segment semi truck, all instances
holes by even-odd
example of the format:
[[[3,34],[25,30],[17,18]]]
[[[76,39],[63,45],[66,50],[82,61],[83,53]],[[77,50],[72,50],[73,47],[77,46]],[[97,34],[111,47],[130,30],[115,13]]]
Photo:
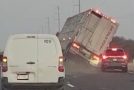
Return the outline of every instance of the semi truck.
[[[90,57],[94,55],[99,56],[100,56],[103,51],[106,50],[113,37],[116,32],[119,25],[119,24],[116,20],[109,16],[103,14],[100,10],[94,9],[91,9],[87,10],[74,16],[67,18],[67,19],[61,31],[57,34],[61,44],[64,54],[69,53],[67,52],[72,52],[79,55],[85,56],[90,58]]]

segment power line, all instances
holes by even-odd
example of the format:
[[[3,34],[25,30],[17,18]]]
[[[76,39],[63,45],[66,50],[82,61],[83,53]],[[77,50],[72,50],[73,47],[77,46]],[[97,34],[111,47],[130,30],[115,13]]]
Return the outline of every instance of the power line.
[[[78,3],[79,9],[79,14],[81,11],[81,1],[79,0],[79,5]]]
[[[50,21],[48,16],[47,20],[48,30],[49,35],[51,31],[50,30]]]
[[[79,0],[77,4],[76,4],[72,6],[77,6],[78,8],[78,13],[82,12],[81,11],[81,1]]]
[[[44,28],[42,23],[42,33],[44,33]]]
[[[60,10],[59,12],[60,8],[59,6],[57,7],[58,11],[58,27],[60,33]]]

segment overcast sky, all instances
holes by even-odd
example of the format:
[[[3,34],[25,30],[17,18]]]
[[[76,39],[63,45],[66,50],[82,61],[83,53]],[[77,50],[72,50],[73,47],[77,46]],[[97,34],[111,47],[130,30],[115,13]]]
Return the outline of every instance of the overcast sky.
[[[58,17],[57,19],[58,11],[57,6],[61,7],[60,8],[60,16],[61,28],[62,28],[64,24],[67,17],[74,15],[78,13],[78,1],[80,0],[0,0],[0,49],[3,50],[5,46],[5,44],[9,35],[17,33],[49,33],[56,34],[54,33],[58,31]],[[98,8],[102,11],[107,15],[112,16],[119,21],[120,25],[116,34],[116,35],[124,37],[127,39],[132,39],[134,40],[134,0],[81,0],[81,11],[88,10],[86,9],[93,8]],[[48,16],[49,18],[49,22],[50,28],[48,31]]]

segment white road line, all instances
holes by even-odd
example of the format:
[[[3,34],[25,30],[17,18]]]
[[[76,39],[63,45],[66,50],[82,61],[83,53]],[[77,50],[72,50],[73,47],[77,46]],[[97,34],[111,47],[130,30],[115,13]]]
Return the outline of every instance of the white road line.
[[[129,71],[128,74],[134,74],[134,72],[133,71]]]
[[[75,86],[69,83],[67,84],[69,87],[73,87],[71,88],[75,87]]]

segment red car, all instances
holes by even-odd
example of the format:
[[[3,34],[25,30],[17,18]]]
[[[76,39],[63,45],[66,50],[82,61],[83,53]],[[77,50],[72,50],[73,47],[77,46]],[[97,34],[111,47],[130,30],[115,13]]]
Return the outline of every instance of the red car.
[[[104,71],[107,69],[120,69],[124,72],[127,72],[128,71],[128,67],[127,56],[125,52],[122,48],[110,48],[106,50],[102,56],[101,70]]]

